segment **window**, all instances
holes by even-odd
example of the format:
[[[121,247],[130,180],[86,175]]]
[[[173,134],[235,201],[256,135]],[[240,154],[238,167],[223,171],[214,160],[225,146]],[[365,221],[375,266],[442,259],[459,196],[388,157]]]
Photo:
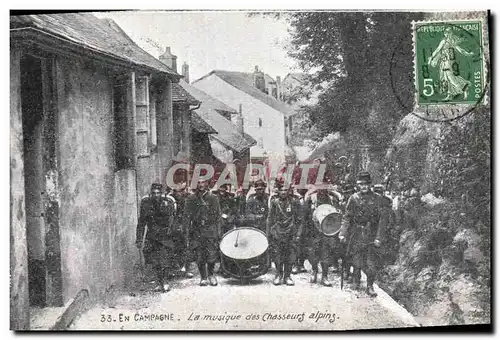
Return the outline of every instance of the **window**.
[[[115,166],[116,170],[120,170],[129,168],[133,168],[134,164],[133,155],[135,154],[131,148],[131,144],[129,140],[129,120],[127,114],[127,86],[130,84],[125,74],[116,78],[113,87],[113,100],[114,122],[115,161]]]
[[[258,118],[258,123],[259,127],[262,127],[262,119],[260,118]]]
[[[136,120],[136,134],[137,156],[140,157],[150,157],[150,149],[149,145],[151,144],[150,135],[150,129],[149,84],[149,80],[147,76],[135,76],[135,88]]]
[[[183,105],[175,105],[174,103],[173,110],[173,154],[175,155],[182,150],[183,126],[183,116],[187,114],[186,112],[188,109]]]
[[[149,146],[152,153],[157,152],[157,133],[156,112],[156,101],[157,97],[156,92],[154,87],[150,83],[149,90]]]

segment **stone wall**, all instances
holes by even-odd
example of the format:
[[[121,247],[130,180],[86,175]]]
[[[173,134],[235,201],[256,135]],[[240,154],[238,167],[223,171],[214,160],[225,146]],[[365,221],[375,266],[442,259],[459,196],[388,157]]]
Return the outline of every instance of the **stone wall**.
[[[118,283],[118,271],[131,263],[119,255],[125,242],[119,235],[128,235],[117,231],[117,222],[121,222],[120,229],[135,230],[135,225],[128,215],[122,219],[127,222],[117,221],[115,201],[115,168],[113,138],[112,84],[104,69],[93,64],[77,60],[59,59],[58,76],[59,149],[60,227],[63,291],[64,303],[72,298],[82,289],[87,288],[91,296],[97,297],[104,293],[112,284]]]
[[[21,53],[13,48],[10,53],[10,330],[25,330],[29,328],[28,272],[27,253],[26,230],[25,200],[24,185],[23,141],[21,104],[20,63]]]

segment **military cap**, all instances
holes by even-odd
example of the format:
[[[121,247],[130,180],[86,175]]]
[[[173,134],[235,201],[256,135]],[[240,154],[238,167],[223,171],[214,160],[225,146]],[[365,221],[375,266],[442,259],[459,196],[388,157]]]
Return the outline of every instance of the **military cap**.
[[[185,190],[187,186],[186,182],[182,182],[177,185],[180,185],[173,190],[177,191],[180,191]]]
[[[364,183],[371,183],[371,176],[369,172],[365,171],[362,171],[358,173],[357,180],[358,184],[359,182]]]
[[[284,186],[284,180],[280,178],[278,178],[275,180],[274,187],[276,188],[280,188]]]
[[[352,184],[348,183],[343,186],[343,192],[346,193],[351,193],[355,191],[354,186]]]
[[[384,191],[384,186],[381,184],[377,184],[373,186],[373,188],[374,192],[381,193],[385,192]]]
[[[151,186],[151,190],[161,190],[163,189],[163,185],[159,183],[153,183]]]
[[[266,182],[264,180],[260,179],[259,179],[254,182],[254,187],[257,188],[266,188],[267,186]]]

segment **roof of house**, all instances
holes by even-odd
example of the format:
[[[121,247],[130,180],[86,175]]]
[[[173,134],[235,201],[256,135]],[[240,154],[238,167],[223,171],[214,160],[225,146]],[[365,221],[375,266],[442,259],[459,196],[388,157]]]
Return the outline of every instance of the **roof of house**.
[[[195,105],[201,102],[195,98],[180,85],[177,83],[173,83],[172,86],[172,100],[174,103],[185,102],[188,104]]]
[[[265,82],[268,83],[276,83],[276,80],[267,74],[264,74]]]
[[[212,108],[218,110],[232,113],[236,115],[237,111],[199,89],[194,86],[189,84],[182,79],[179,84],[188,85],[183,87],[184,89],[198,100],[202,102],[204,105],[208,105]]]
[[[89,50],[89,51],[110,57],[133,65],[145,67],[151,69],[177,77],[181,76],[154,57],[135,44],[121,29],[118,29],[112,24],[110,19],[104,20],[98,18],[90,13],[58,13],[54,14],[43,14],[12,16],[10,18],[10,26],[11,32],[28,28],[35,29],[64,41]]]
[[[198,113],[194,110],[193,113],[191,117],[191,128],[195,130],[196,132],[210,134],[217,134],[217,131],[200,117]]]
[[[307,74],[303,73],[290,73],[284,78],[286,79],[288,77],[292,77],[299,81],[299,82],[303,82],[307,77]]]
[[[188,92],[193,95],[196,99],[201,101],[200,108],[194,111],[197,114],[218,133],[212,137],[228,148],[239,153],[251,147],[256,144],[256,141],[249,135],[245,133],[242,134],[238,132],[234,124],[216,111],[221,110],[226,111],[235,112],[235,111],[226,106],[221,106],[220,102],[202,91],[194,88],[194,87],[183,80],[180,80],[179,85],[183,87]]]
[[[286,116],[290,116],[296,113],[290,106],[259,90],[253,86],[253,73],[237,72],[218,70],[213,70],[208,74],[194,82],[195,83],[213,74],[217,75],[221,79],[240,90],[257,99],[276,110],[282,113]]]
[[[318,158],[325,157],[329,154],[335,154],[338,156],[345,154],[348,147],[344,139],[340,134],[341,133],[335,132],[337,133],[332,133],[327,136],[323,138],[322,142],[320,142],[308,156],[305,161],[308,162],[312,161]]]

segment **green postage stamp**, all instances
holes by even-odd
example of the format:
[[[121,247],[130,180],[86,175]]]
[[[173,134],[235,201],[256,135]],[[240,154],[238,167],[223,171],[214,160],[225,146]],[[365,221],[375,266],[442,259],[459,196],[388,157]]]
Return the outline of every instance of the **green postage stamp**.
[[[413,22],[413,31],[416,102],[417,106],[424,106],[440,104],[477,104],[483,100],[485,84],[485,73],[483,43],[483,20],[467,20],[460,21]]]

